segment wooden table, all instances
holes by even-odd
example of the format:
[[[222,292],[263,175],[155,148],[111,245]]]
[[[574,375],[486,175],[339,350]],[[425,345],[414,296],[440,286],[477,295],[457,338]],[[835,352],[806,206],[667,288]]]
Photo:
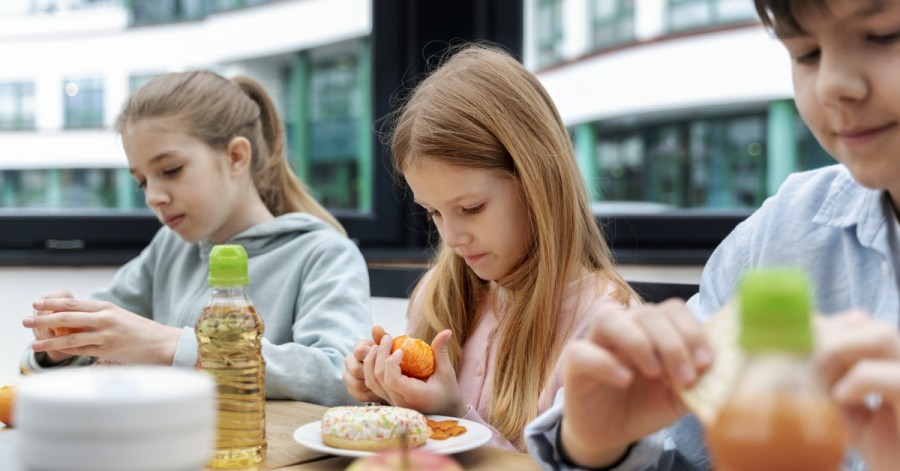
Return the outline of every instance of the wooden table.
[[[300,402],[271,400],[266,402],[268,448],[266,461],[258,466],[244,469],[258,471],[268,470],[291,471],[328,471],[343,470],[352,462],[354,458],[340,457],[309,449],[296,442],[293,438],[293,432],[302,425],[320,420],[326,408],[322,406]],[[539,466],[526,454],[487,446],[483,446],[472,450],[456,454],[453,457],[467,470],[483,471],[504,470],[539,470]],[[0,433],[15,433],[15,429],[0,427]],[[11,435],[4,435],[4,439]]]
[[[269,400],[266,405],[268,450],[266,461],[259,466],[257,470],[275,470],[284,471],[343,470],[352,462],[353,458],[339,457],[306,448],[293,440],[293,433],[298,427],[321,419],[326,407],[302,402]],[[537,463],[527,454],[486,446],[457,454],[453,456],[467,470],[483,471],[502,470],[539,470]]]

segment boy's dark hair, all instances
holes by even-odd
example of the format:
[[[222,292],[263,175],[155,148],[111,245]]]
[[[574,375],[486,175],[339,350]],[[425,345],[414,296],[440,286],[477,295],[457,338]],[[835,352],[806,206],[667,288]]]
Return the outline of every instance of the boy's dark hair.
[[[811,13],[828,14],[827,3],[823,0],[754,0],[755,7],[758,15],[763,24],[778,36],[802,34],[806,33],[797,18]]]

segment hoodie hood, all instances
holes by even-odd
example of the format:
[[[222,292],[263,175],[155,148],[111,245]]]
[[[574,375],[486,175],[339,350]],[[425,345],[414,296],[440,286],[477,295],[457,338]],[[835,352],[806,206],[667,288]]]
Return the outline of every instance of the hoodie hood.
[[[329,231],[335,234],[340,235],[332,226],[311,214],[299,212],[292,212],[274,218],[270,220],[252,227],[231,237],[225,244],[238,244],[242,245],[250,257],[271,251],[295,240],[301,235],[321,231]],[[198,243],[201,259],[208,260],[210,252],[215,244],[205,238]]]

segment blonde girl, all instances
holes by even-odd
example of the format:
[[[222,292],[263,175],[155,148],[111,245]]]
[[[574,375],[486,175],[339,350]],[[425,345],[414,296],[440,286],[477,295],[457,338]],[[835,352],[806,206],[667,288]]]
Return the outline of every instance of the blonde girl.
[[[493,445],[524,450],[522,434],[525,424],[550,405],[559,386],[558,361],[564,345],[583,335],[592,312],[621,309],[637,301],[637,296],[616,272],[607,246],[598,230],[577,165],[570,137],[552,101],[535,76],[503,50],[486,45],[468,45],[451,56],[416,88],[399,112],[391,139],[395,170],[408,182],[417,203],[426,210],[441,235],[441,246],[434,262],[415,290],[408,314],[410,336],[431,341],[436,354],[436,373],[425,382],[399,375],[400,352],[390,354],[391,337],[360,341],[345,360],[347,389],[358,401],[374,400],[483,422],[494,430]]]
[[[197,359],[197,341],[192,329],[210,293],[206,284],[209,252],[215,243],[243,244],[249,256],[249,294],[266,325],[262,349],[266,363],[266,393],[269,398],[290,398],[328,404],[349,402],[341,377],[342,359],[352,349],[352,339],[365,334],[370,326],[367,271],[361,255],[338,222],[310,196],[292,172],[284,148],[282,125],[272,101],[258,83],[242,76],[229,80],[209,71],[197,71],[162,75],[149,82],[128,99],[114,126],[122,137],[130,173],[145,194],[146,203],[164,225],[140,255],[119,270],[109,286],[85,299],[76,299],[67,291],[52,292],[33,304],[34,314],[24,319],[23,326],[33,329],[36,339],[23,355],[22,367],[31,373],[69,365],[84,365],[98,361],[129,364],[162,364],[192,368]],[[58,337],[60,327],[81,330]]]

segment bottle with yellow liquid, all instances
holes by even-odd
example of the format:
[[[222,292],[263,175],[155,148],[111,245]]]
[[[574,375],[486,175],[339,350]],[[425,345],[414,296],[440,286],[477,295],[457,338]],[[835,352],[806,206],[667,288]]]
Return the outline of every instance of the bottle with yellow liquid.
[[[795,471],[799,470],[840,471],[844,457],[846,437],[839,410],[831,401],[823,385],[818,382],[810,361],[813,343],[811,296],[809,282],[803,273],[789,269],[765,269],[746,275],[742,281],[738,300],[740,319],[739,345],[746,355],[747,361],[730,397],[725,403],[706,435],[716,471]]]
[[[217,383],[218,403],[216,450],[209,466],[215,468],[238,468],[250,466],[263,461],[266,455],[264,361],[261,351],[261,341],[264,330],[263,323],[245,291],[249,281],[247,273],[247,254],[241,245],[217,245],[212,250],[209,263],[209,282],[212,294],[195,327],[199,348],[197,367],[210,373]]]

